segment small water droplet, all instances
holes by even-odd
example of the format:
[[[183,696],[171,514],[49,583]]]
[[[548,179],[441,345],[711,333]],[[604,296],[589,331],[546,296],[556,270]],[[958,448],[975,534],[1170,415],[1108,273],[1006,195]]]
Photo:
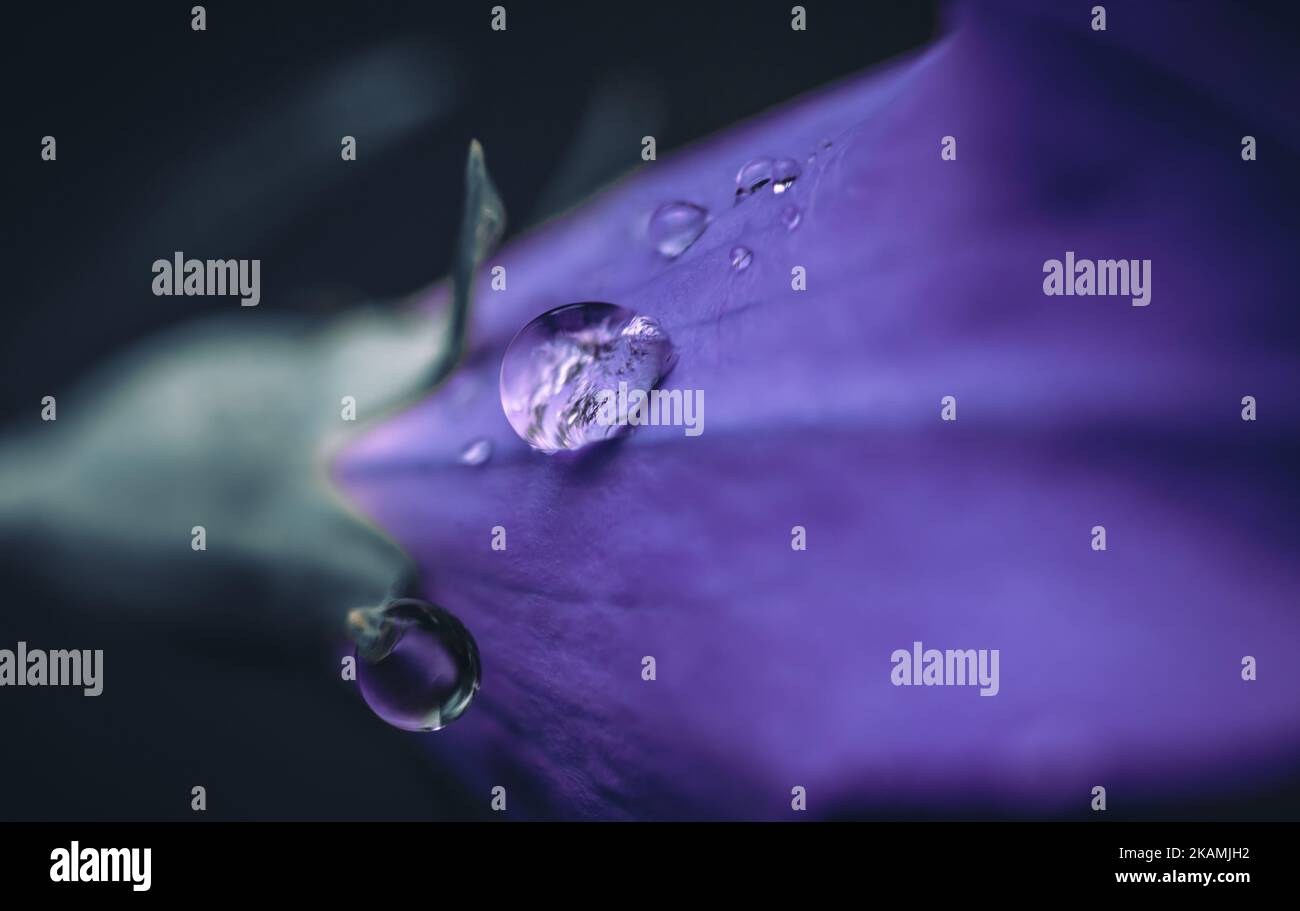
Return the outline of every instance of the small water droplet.
[[[492,442],[485,438],[470,442],[462,451],[460,455],[460,460],[464,465],[477,466],[485,464],[490,458],[492,453]]]
[[[741,246],[737,246],[732,249],[730,254],[731,260],[731,267],[736,271],[743,271],[748,268],[752,260],[752,253],[748,248]]]
[[[821,140],[820,147],[823,150],[829,150],[832,146],[832,142],[829,138]]]
[[[600,419],[603,393],[607,390],[617,395],[623,382],[629,390],[651,391],[670,370],[675,356],[670,338],[654,319],[609,303],[587,302],[566,305],[544,313],[521,329],[506,350],[501,369],[500,387],[503,410],[516,433],[534,448],[546,452],[577,449],[590,443],[616,436],[625,430],[625,425]]]
[[[783,211],[781,215],[781,219],[787,230],[792,231],[797,228],[801,221],[801,212],[796,206],[788,206]]]
[[[420,599],[393,599],[382,607],[353,610],[348,617],[350,631],[355,641],[357,681],[364,700],[378,716],[392,726],[409,731],[435,731],[449,724],[466,711],[479,687],[481,671],[477,645],[462,623],[447,610]]]
[[[792,159],[780,159],[773,165],[772,176],[772,185],[773,193],[780,194],[786,191],[802,174],[802,168],[798,162]]]
[[[768,158],[758,158],[748,162],[737,172],[736,181],[735,199],[737,203],[765,186],[772,181],[772,173],[773,161]]]
[[[658,253],[669,259],[678,257],[703,234],[708,224],[708,211],[703,207],[687,202],[671,202],[660,206],[651,216],[648,229],[648,235],[652,244]]]

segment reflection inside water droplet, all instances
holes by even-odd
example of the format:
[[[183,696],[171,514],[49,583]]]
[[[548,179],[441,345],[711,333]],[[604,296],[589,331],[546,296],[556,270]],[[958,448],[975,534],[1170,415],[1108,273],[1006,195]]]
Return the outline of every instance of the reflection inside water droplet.
[[[780,194],[786,191],[802,174],[802,168],[798,162],[792,159],[782,159],[773,164],[772,177],[772,185],[773,193]]]
[[[758,158],[747,162],[738,172],[736,177],[735,202],[739,202],[768,184],[772,179],[772,160],[768,158]]]
[[[467,709],[480,685],[481,669],[477,647],[471,635],[456,617],[439,606],[417,599],[397,599],[381,607],[355,610],[348,615],[349,631],[356,642],[355,653],[358,685],[367,704],[379,717],[394,727],[410,731],[435,731],[451,723]]]
[[[649,393],[671,368],[675,354],[669,337],[655,320],[609,303],[587,302],[558,307],[532,320],[512,340],[503,359],[500,387],[503,410],[516,433],[533,447],[544,452],[577,449],[589,443],[617,436],[626,426],[599,420],[603,393],[619,394],[620,384]]]
[[[487,439],[480,439],[471,442],[465,446],[460,455],[460,461],[464,464],[471,466],[476,466],[484,464],[490,459],[492,452],[492,442]]]
[[[708,224],[708,214],[707,209],[689,202],[671,202],[660,206],[651,216],[648,228],[648,236],[656,251],[661,255],[670,259],[678,257],[703,234]]]
[[[737,246],[731,250],[730,256],[731,262],[731,267],[736,271],[743,271],[748,268],[752,260],[752,253],[748,248],[741,246]]]

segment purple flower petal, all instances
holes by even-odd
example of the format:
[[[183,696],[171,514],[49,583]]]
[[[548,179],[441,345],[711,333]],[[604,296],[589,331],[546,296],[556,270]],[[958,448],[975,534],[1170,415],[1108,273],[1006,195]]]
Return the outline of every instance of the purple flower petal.
[[[919,807],[1078,814],[1096,785],[1107,786],[1112,806],[1229,787],[1294,767],[1300,752],[1295,494],[1297,334],[1289,276],[1297,243],[1295,151],[1232,104],[1235,90],[1179,77],[1180,44],[1143,59],[1081,21],[965,11],[949,35],[919,57],[821,91],[656,164],[486,262],[508,268],[508,290],[493,292],[480,274],[468,358],[447,385],[358,440],[336,463],[338,481],[424,568],[428,596],[461,617],[481,647],[484,684],[472,712],[429,741],[477,786],[506,785],[515,813],[600,817],[785,817],[792,788],[806,786],[815,816]],[[546,309],[578,300],[605,300],[658,319],[679,348],[668,388],[705,390],[707,430],[697,439],[657,426],[575,457],[538,455],[512,433],[496,398],[503,348],[521,325]],[[972,687],[893,687],[890,654],[919,640],[928,648],[1000,649],[1001,692],[984,699]],[[1043,262],[1072,250],[1081,257],[1152,259],[1151,305],[1111,297],[1044,297]],[[665,261],[645,236],[649,213],[673,199],[707,206],[711,225],[677,260]],[[789,190],[733,202],[736,170],[751,158],[813,158]],[[472,474],[458,460],[468,440],[490,439],[494,458]],[[1266,144],[1258,162],[1241,161],[1239,137],[1254,130]],[[754,252],[746,271],[730,269],[730,251],[741,244]],[[939,421],[942,396],[958,398],[959,421]],[[1260,420],[1240,420],[1241,396],[1258,398]],[[1108,551],[1090,549],[1090,528],[1107,526]],[[790,549],[792,525],[807,527],[808,551]],[[957,137],[958,160],[940,160],[940,138]],[[1258,659],[1259,680],[1240,679],[1244,655]],[[492,527],[507,528],[508,550],[489,548]],[[656,656],[657,680],[640,679],[644,655]],[[791,290],[792,267],[806,269],[807,291]],[[801,211],[796,231],[782,217],[791,204]]]

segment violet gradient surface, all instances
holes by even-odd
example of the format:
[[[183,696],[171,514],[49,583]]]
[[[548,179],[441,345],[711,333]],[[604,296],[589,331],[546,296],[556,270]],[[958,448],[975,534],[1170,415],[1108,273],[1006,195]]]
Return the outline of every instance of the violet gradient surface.
[[[1209,6],[1186,24],[1186,4],[1110,4],[1110,32],[1091,33],[1085,13],[1038,15],[1030,3],[955,8],[946,34],[922,53],[800,99],[660,161],[489,259],[479,280],[467,361],[445,387],[361,436],[334,465],[346,494],[412,553],[426,575],[426,595],[464,620],[483,655],[483,688],[466,716],[427,741],[476,787],[508,786],[513,814],[591,817],[788,817],[791,786],[808,788],[810,816],[902,808],[1077,814],[1100,783],[1114,803],[1245,788],[1295,770],[1300,753],[1300,678],[1296,506],[1298,185],[1295,62],[1266,33],[1207,39]],[[705,433],[653,427],[575,457],[534,453],[509,428],[496,393],[502,353],[514,332],[545,309],[580,300],[608,301],[659,319],[679,350],[667,387],[705,390]],[[981,698],[973,687],[892,687],[889,654],[918,640],[933,648],[999,648],[1002,692]],[[1125,298],[1043,296],[1043,263],[1070,250],[1080,257],[1152,259],[1152,304],[1137,309]],[[678,261],[664,261],[644,238],[648,213],[671,199],[707,205],[715,221]],[[755,156],[804,158],[817,151],[791,190],[732,205],[736,169]],[[460,450],[477,437],[493,441],[493,459],[477,470],[458,463]],[[507,266],[509,291],[489,291],[490,265]],[[734,245],[754,250],[746,272],[728,268]],[[957,396],[959,421],[939,422],[943,395]],[[1258,137],[1259,161],[1241,161],[1242,135]],[[1258,398],[1259,421],[1240,420],[1242,395]],[[1090,528],[1106,525],[1109,550],[1091,551]],[[940,138],[957,137],[958,161],[940,160]],[[1258,658],[1259,680],[1240,680],[1243,655]],[[790,549],[791,526],[807,527],[808,551]],[[792,266],[807,269],[807,291],[791,291]],[[506,552],[488,546],[495,525],[508,529]],[[656,656],[658,680],[641,681],[644,655]],[[803,210],[794,232],[780,218],[789,204]]]

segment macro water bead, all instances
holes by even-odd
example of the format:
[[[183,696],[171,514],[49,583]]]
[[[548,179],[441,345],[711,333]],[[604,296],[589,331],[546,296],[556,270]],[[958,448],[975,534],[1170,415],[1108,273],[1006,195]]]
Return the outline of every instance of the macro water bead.
[[[468,466],[479,466],[484,464],[490,459],[492,452],[492,442],[487,439],[477,439],[467,444],[462,450],[459,457],[461,463]]]
[[[649,393],[670,370],[675,356],[672,344],[664,329],[652,318],[609,303],[589,302],[566,305],[547,312],[528,323],[512,340],[504,355],[500,378],[502,407],[514,431],[532,447],[545,452],[577,449],[589,443],[614,437],[624,430],[624,425],[600,421],[602,396],[618,393],[620,386]]]
[[[749,161],[740,168],[735,179],[735,202],[739,202],[770,184],[773,178],[773,161],[769,158],[758,158]]]
[[[398,599],[376,608],[354,610],[349,616],[350,631],[356,643],[357,680],[364,700],[381,719],[402,730],[426,732],[439,730],[463,714],[479,688],[481,670],[477,644],[462,623],[448,611],[424,600]]]
[[[656,252],[668,259],[675,259],[688,249],[705,231],[709,223],[708,212],[704,207],[692,203],[679,201],[664,204],[652,213],[647,228],[647,235]]]
[[[772,189],[774,194],[780,194],[789,189],[802,174],[802,168],[796,160],[787,158],[776,161],[772,168]]]

